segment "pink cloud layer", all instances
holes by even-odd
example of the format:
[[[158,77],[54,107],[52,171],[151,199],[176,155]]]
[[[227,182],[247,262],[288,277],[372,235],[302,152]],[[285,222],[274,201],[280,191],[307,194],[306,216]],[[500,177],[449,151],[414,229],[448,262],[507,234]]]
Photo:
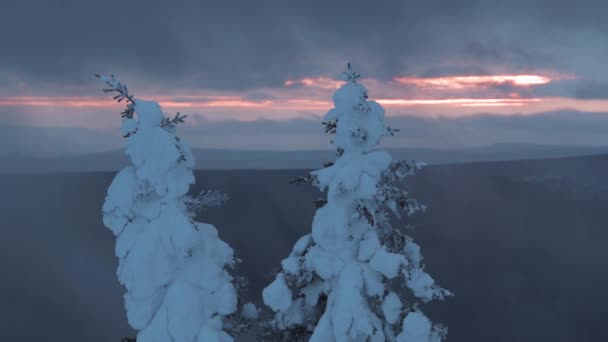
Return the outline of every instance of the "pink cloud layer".
[[[387,115],[449,116],[454,117],[487,113],[499,115],[528,115],[536,113],[564,109],[569,109],[588,112],[607,112],[608,100],[587,100],[564,97],[527,97],[520,94],[517,88],[530,88],[551,83],[559,77],[545,75],[523,74],[516,75],[452,76],[423,78],[417,77],[396,77],[390,81],[384,82],[374,79],[366,79],[361,82],[369,89],[369,96],[387,108]],[[331,98],[334,90],[341,86],[344,82],[325,77],[312,77],[296,80],[287,80],[282,87],[257,89],[253,91],[232,92],[221,92],[214,90],[181,90],[161,92],[155,90],[135,89],[136,97],[156,99],[168,113],[178,111],[191,115],[200,114],[211,120],[233,119],[237,120],[274,119],[286,119],[302,117],[319,117],[332,107]],[[66,122],[75,115],[89,111],[118,112],[123,105],[114,103],[112,99],[102,94],[94,96],[51,96],[41,94],[37,95],[0,97],[0,107],[10,107],[35,114],[33,121],[45,122],[44,115],[56,116],[52,122]],[[485,88],[506,84],[513,88],[504,92],[494,89],[486,92]]]

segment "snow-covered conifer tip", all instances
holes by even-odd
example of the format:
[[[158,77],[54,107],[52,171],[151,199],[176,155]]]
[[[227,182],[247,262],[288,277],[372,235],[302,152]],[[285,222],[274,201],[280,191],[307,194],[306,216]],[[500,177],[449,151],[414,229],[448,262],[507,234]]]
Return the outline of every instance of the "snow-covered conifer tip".
[[[356,83],[359,78],[360,78],[360,74],[352,70],[351,64],[349,61],[347,64],[347,70],[343,72],[344,80],[350,83]]]
[[[128,86],[122,83],[112,74],[109,76],[105,76],[98,74],[94,74],[94,76],[105,82],[108,87],[101,90],[105,93],[115,92],[117,94],[112,98],[119,103],[126,99],[126,109],[121,113],[122,119],[132,119],[135,112],[136,105],[136,101],[133,95],[129,93]],[[176,125],[184,122],[188,115],[182,115],[178,112],[174,117],[163,117],[160,123],[160,126],[170,130],[174,129]],[[128,137],[136,132],[136,130],[128,130],[124,133],[124,137]]]

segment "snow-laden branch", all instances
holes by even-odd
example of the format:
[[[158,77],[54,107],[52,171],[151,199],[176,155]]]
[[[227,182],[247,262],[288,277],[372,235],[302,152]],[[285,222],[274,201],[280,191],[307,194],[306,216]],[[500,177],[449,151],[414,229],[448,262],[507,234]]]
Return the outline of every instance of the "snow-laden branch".
[[[175,116],[172,118],[165,117],[161,122],[161,127],[164,127],[173,128],[179,124],[184,123],[186,118],[187,118],[187,115],[181,115],[178,111]]]
[[[97,74],[95,76],[103,81],[107,84],[108,88],[101,89],[105,93],[117,92],[117,94],[112,98],[119,103],[126,99],[127,106],[125,110],[121,114],[123,118],[127,118],[129,119],[133,118],[135,103],[134,97],[128,92],[128,87],[117,80],[113,74],[109,77]]]

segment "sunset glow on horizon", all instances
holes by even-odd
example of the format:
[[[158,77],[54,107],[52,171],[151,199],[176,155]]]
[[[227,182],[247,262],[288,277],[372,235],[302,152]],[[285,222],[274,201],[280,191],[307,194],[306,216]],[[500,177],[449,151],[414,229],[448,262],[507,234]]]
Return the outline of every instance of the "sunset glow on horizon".
[[[446,105],[469,106],[522,106],[532,102],[539,102],[543,99],[535,98],[525,98],[521,99],[505,98],[492,98],[490,99],[486,98],[482,99],[466,98],[451,98],[449,99],[429,99],[431,100],[419,99],[408,100],[402,99],[378,99],[377,102],[384,105],[401,105],[405,106],[420,105]]]
[[[497,85],[504,85],[504,84],[521,87],[526,87],[547,84],[553,80],[550,77],[538,75],[472,75],[468,76],[462,76],[424,77],[396,77],[392,79],[399,84],[409,84],[421,87],[448,88],[449,89],[463,89],[473,87],[479,87]]]
[[[176,101],[166,96],[155,96],[153,97],[161,106],[169,108],[270,108],[295,110],[299,108],[306,109],[328,109],[332,104],[330,100],[300,99],[284,99],[257,101],[249,101],[237,96],[218,99],[209,99],[205,97],[193,97]],[[543,100],[539,98],[450,98],[446,99],[375,99],[379,104],[391,106],[403,106],[407,107],[419,105],[424,105],[428,106],[437,105],[472,106],[522,106],[532,102],[539,102]],[[13,97],[0,98],[0,106],[49,107],[114,107],[121,105],[100,97],[32,96],[17,96]]]
[[[305,78],[297,80],[286,80],[283,86],[290,87],[298,85],[310,87],[316,87],[326,89],[337,89],[345,82],[326,77],[317,77],[315,78]]]
[[[504,75],[423,77],[394,77],[391,82],[370,78],[363,79],[361,83],[370,88],[370,97],[387,108],[387,115],[447,116],[451,117],[468,116],[480,113],[503,115],[529,115],[545,111],[568,109],[592,112],[604,112],[608,106],[608,100],[579,99],[560,96],[548,97],[532,96],[528,93],[515,90],[492,89],[492,86],[507,84],[514,87],[527,88],[545,85],[560,79],[534,74]],[[185,89],[166,92],[160,90],[140,89],[136,92],[136,97],[156,100],[168,112],[181,111],[187,114],[203,115],[214,120],[223,120],[227,119],[248,121],[262,118],[279,120],[312,115],[321,116],[333,106],[331,98],[333,91],[345,83],[328,77],[307,77],[300,79],[286,80],[281,87],[234,91],[222,91],[209,89],[191,90]],[[14,96],[0,97],[0,107],[14,107],[31,108],[30,112],[38,111],[39,115],[64,116],[82,111],[105,108],[112,111],[125,105],[116,103],[99,92],[96,96]],[[67,114],[60,114],[62,107]]]

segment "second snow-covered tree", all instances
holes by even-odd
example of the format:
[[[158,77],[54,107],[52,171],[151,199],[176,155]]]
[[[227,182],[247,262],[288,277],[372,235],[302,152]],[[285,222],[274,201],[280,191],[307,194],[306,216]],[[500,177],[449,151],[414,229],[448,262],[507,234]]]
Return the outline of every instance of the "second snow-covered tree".
[[[269,324],[267,338],[275,340],[301,340],[309,337],[312,342],[358,341],[439,342],[448,331],[441,325],[432,323],[419,309],[418,303],[443,298],[451,293],[437,285],[431,276],[424,271],[419,247],[403,230],[390,226],[391,218],[414,213],[425,208],[395,184],[421,167],[421,163],[396,161],[385,151],[373,151],[384,135],[392,135],[394,131],[385,125],[384,110],[377,102],[368,100],[367,91],[357,80],[359,76],[349,65],[344,75],[346,82],[333,96],[334,107],[324,116],[326,133],[335,134],[333,142],[337,149],[338,159],[324,168],[310,173],[301,180],[310,180],[322,191],[327,191],[327,199],[315,201],[319,207],[313,219],[312,232],[297,241],[290,255],[282,261],[281,269],[275,279],[263,292],[263,300],[275,313]]]
[[[233,250],[219,238],[217,229],[212,225],[193,221],[196,209],[225,199],[215,193],[202,193],[202,197],[194,198],[187,195],[190,185],[194,183],[194,160],[189,146],[175,135],[175,125],[184,119],[177,114],[173,119],[165,118],[158,103],[134,98],[129,93],[127,87],[114,79],[100,76],[109,86],[105,92],[115,92],[117,101],[126,100],[127,107],[123,114],[122,129],[127,141],[127,152],[132,164],[118,173],[109,188],[103,207],[103,222],[117,237],[115,253],[119,259],[118,278],[127,290],[124,299],[129,324],[138,331],[137,342],[220,342],[233,341],[226,328],[226,316],[235,314],[237,306],[237,296],[232,277],[225,269],[234,263]]]

